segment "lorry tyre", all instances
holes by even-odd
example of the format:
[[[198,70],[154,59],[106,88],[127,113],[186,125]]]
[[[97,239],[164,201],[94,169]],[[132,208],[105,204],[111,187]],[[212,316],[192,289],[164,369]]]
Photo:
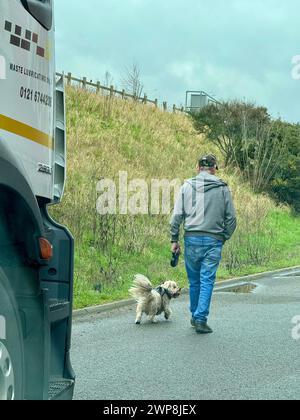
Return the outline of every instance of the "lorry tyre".
[[[0,400],[24,400],[24,361],[23,338],[19,312],[14,295],[7,278],[0,267]]]

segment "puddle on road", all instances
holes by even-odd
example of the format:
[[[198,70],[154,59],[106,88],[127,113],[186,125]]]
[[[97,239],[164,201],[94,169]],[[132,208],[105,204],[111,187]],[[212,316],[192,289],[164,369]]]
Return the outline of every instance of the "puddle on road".
[[[233,293],[238,294],[249,294],[253,292],[257,287],[258,286],[252,283],[245,283],[243,284],[238,284],[226,287],[222,287],[217,290],[217,292]]]

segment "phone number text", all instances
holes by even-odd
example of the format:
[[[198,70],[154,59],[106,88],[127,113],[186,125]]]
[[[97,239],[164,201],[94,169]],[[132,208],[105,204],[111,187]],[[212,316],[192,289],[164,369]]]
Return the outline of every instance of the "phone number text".
[[[38,103],[48,107],[52,107],[52,97],[38,91],[35,91],[32,89],[21,87],[20,92],[20,97],[28,101],[33,101],[36,103]]]

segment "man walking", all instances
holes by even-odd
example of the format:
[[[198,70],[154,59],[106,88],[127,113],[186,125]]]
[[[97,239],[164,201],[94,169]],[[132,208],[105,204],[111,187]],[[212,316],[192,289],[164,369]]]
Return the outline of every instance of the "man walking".
[[[192,315],[191,323],[199,334],[208,334],[213,332],[207,324],[216,275],[222,256],[222,250],[224,243],[230,239],[236,228],[236,214],[230,191],[226,183],[215,176],[218,169],[217,158],[213,155],[207,155],[200,159],[197,169],[198,175],[194,178],[187,181],[183,186],[176,202],[171,224],[172,252],[180,253],[179,235],[181,223],[184,223],[185,237],[185,263],[190,286],[190,308]]]

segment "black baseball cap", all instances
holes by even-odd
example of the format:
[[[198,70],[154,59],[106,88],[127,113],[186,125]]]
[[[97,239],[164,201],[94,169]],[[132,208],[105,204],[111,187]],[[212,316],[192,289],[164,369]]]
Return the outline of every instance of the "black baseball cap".
[[[218,164],[217,158],[215,155],[211,154],[204,156],[199,160],[199,166],[202,167],[212,168],[216,167],[217,171],[219,169]]]

